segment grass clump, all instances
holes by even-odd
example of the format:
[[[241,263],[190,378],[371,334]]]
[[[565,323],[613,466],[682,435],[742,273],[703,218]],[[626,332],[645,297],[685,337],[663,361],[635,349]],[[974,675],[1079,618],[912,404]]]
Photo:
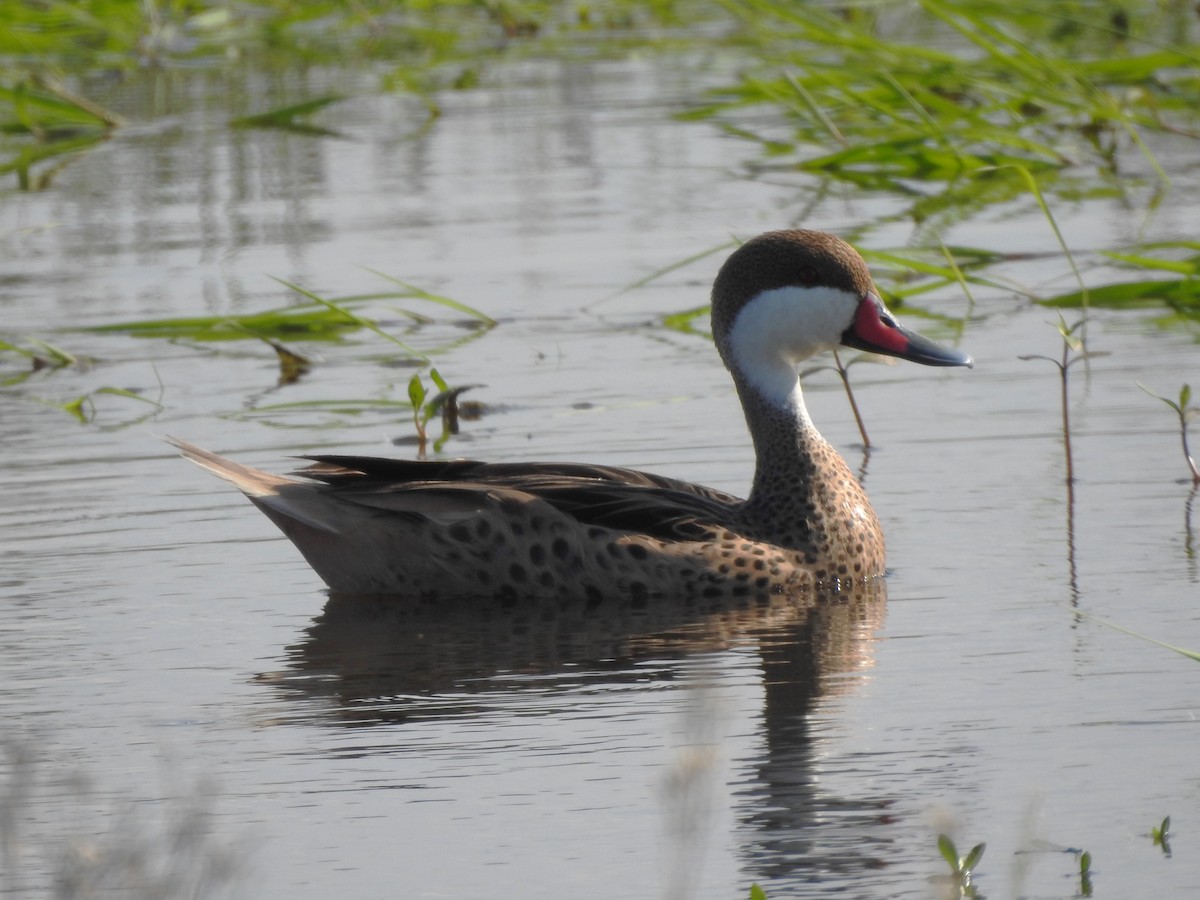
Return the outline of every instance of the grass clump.
[[[1041,305],[1061,309],[1080,308],[1086,306],[1125,311],[1158,309],[1167,311],[1153,320],[1156,325],[1167,329],[1180,328],[1200,337],[1200,241],[1183,240],[1157,242],[1135,246],[1122,251],[1109,251],[1099,254],[1100,259],[1134,275],[1133,277],[1038,299]]]
[[[136,424],[145,420],[163,408],[161,402],[151,399],[131,390],[109,386],[102,386],[64,402],[45,400],[38,401],[70,415],[82,424],[89,424],[95,421],[99,411],[96,403],[97,397],[112,396],[127,399],[150,405],[153,409],[131,421],[125,421],[124,425]]]
[[[680,15],[676,0],[611,0],[602,7],[551,0],[448,0],[432,4],[426,0],[312,0],[303,4],[278,0],[249,0],[234,4],[213,0],[77,0],[73,2],[0,2],[0,175],[14,172],[21,190],[47,189],[61,167],[107,138],[123,120],[86,96],[89,87],[164,69],[217,69],[243,60],[264,69],[302,65],[377,69],[380,90],[412,93],[423,99],[432,120],[440,110],[434,97],[437,91],[468,89],[480,83],[487,64],[510,53],[514,46],[551,46],[555,36],[621,32],[633,36],[642,26],[675,23]],[[231,121],[231,127],[275,128],[312,136],[333,136],[337,133],[308,122],[306,117],[339,97],[309,98]],[[654,42],[649,31],[639,43]]]
[[[22,372],[14,376],[0,378],[0,386],[10,386],[24,381],[36,372],[59,369],[80,365],[83,361],[77,356],[66,349],[38,338],[27,336],[23,338],[24,344],[14,342],[0,338],[0,354],[9,353],[27,361],[27,368]]]
[[[57,81],[37,74],[5,79],[0,69],[0,175],[14,173],[21,190],[41,190],[49,186],[57,172],[80,153],[103,142],[122,122],[119,116],[70,91]],[[49,164],[35,173],[33,168],[43,163]]]
[[[275,279],[310,302],[251,314],[203,316],[130,321],[87,328],[92,333],[124,333],[140,337],[208,342],[255,338],[267,341],[339,341],[345,334],[361,330],[370,331],[398,345],[411,357],[422,359],[426,357],[378,325],[375,321],[357,313],[355,307],[387,300],[418,300],[465,315],[476,329],[487,329],[497,324],[490,316],[461,302],[434,294],[380,273],[374,273],[399,285],[401,290],[389,291],[330,299],[281,279]],[[393,311],[417,325],[433,322],[431,317],[407,307],[393,307]]]
[[[1121,15],[1112,5],[1094,2],[1031,5],[985,0],[956,3],[922,0],[914,4],[803,4],[780,0],[731,0],[727,5],[744,23],[745,39],[762,61],[737,84],[716,92],[711,104],[695,109],[693,117],[717,117],[731,132],[757,141],[776,163],[849,182],[858,188],[914,197],[912,211],[918,220],[932,212],[926,192],[913,190],[912,182],[941,182],[955,202],[939,207],[942,213],[962,218],[963,211],[1019,197],[1022,184],[1009,167],[1021,166],[1049,184],[1056,174],[1085,161],[1116,178],[1119,156],[1133,147],[1164,182],[1166,178],[1144,136],[1151,131],[1196,138],[1195,112],[1200,106],[1199,52],[1193,47],[1173,46],[1174,26],[1167,11],[1145,0]],[[741,114],[764,107],[776,113],[765,121]]]
[[[533,0],[518,4],[456,0],[434,4],[414,0],[363,0],[350,4],[329,0],[314,0],[300,4],[277,0],[252,0],[234,5],[206,0],[157,0],[140,4],[110,0],[79,0],[71,3],[7,3],[0,8],[0,56],[18,62],[36,59],[61,67],[76,69],[100,67],[127,70],[149,65],[218,64],[231,58],[257,55],[329,62],[336,58],[387,58],[422,48],[427,52],[449,49],[457,44],[497,37],[536,34],[554,15],[554,2]]]

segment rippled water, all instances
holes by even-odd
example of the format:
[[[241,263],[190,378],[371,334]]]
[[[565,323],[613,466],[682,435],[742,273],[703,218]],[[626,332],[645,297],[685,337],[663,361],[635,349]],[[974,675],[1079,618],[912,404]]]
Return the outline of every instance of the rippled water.
[[[361,95],[366,84],[342,75],[160,74],[98,96],[136,123],[60,172],[47,192],[4,195],[0,210],[0,301],[4,336],[39,335],[93,361],[0,389],[0,708],[7,740],[33,761],[5,767],[23,853],[4,890],[35,895],[47,884],[65,842],[86,835],[100,849],[140,846],[157,861],[179,858],[163,831],[200,810],[187,863],[215,886],[231,853],[233,896],[736,897],[757,880],[772,896],[930,897],[940,891],[936,833],[989,844],[977,881],[986,896],[1074,897],[1079,885],[1073,847],[1092,852],[1098,897],[1190,897],[1199,889],[1196,663],[1073,613],[1073,607],[1165,641],[1200,649],[1195,515],[1170,414],[1135,385],[1171,392],[1198,373],[1195,341],[1144,313],[1095,313],[1089,342],[1110,354],[1072,372],[1078,485],[1068,517],[1054,369],[1017,355],[1058,352],[1050,314],[998,292],[978,295],[962,341],[979,363],[973,372],[862,366],[853,371],[876,449],[865,459],[842,394],[827,371],[807,383],[812,415],[864,476],[889,538],[888,594],[814,609],[799,603],[751,610],[416,606],[331,602],[296,553],[243,498],[181,461],[155,437],[169,432],[276,471],[298,452],[411,453],[395,414],[251,413],[267,403],[402,395],[410,370],[388,364],[395,349],[369,333],[321,349],[322,363],[300,384],[278,389],[271,351],[248,342],[197,345],[59,330],[131,319],[274,308],[291,299],[271,275],[335,297],[384,289],[375,269],[483,309],[501,324],[481,335],[448,318],[404,333],[488,408],[444,452],[490,459],[575,459],[645,468],[744,492],[753,464],[735,396],[709,342],[661,327],[661,315],[703,305],[720,253],[615,297],[643,277],[737,235],[795,224],[844,231],[887,216],[886,204],[862,204],[849,189],[810,208],[801,175],[745,176],[748,147],[707,125],[671,121],[697,80],[681,62],[619,61],[514,63],[490,87],[445,96],[445,115],[425,128],[420,104],[370,93],[321,114],[338,139],[227,128],[228,117],[334,90]],[[1119,200],[1055,211],[1076,251],[1140,238],[1196,238],[1194,168],[1151,218],[1135,218]],[[1054,245],[1041,216],[1007,209],[945,235],[946,241],[1037,253]],[[105,385],[161,396],[161,413],[103,394],[89,426],[35,399],[64,401]],[[1065,277],[1060,259],[1014,259],[1007,276],[1033,286]],[[1176,832],[1168,859],[1147,834],[1167,814]],[[925,305],[949,317],[968,313],[968,301],[951,293]],[[874,246],[898,246],[911,236],[899,223],[873,233]],[[372,312],[397,333],[410,326],[385,304]]]

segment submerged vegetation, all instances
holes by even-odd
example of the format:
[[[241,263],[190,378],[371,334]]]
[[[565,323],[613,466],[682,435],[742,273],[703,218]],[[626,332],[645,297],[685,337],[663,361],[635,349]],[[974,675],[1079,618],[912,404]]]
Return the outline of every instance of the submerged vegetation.
[[[310,302],[244,315],[217,315],[119,322],[88,328],[95,333],[124,333],[142,337],[202,342],[236,340],[250,338],[325,341],[338,341],[348,333],[361,330],[370,331],[392,342],[413,358],[427,360],[427,356],[380,327],[378,323],[355,312],[355,307],[393,300],[417,300],[461,314],[471,323],[473,333],[494,327],[496,321],[481,311],[447,297],[437,295],[379,273],[374,273],[400,286],[401,290],[333,298],[325,298],[300,286],[278,279],[280,283]],[[389,306],[389,311],[416,326],[434,321],[430,315],[406,307]]]

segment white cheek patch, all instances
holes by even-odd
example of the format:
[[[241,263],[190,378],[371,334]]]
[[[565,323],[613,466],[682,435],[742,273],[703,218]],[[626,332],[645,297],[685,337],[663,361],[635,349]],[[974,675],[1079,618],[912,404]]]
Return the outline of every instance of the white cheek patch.
[[[797,383],[796,370],[799,363],[821,351],[835,347],[853,320],[860,298],[853,293],[830,287],[800,287],[790,286],[761,293],[743,307],[735,319],[729,338],[732,359],[738,371],[768,399],[780,406],[790,406]]]

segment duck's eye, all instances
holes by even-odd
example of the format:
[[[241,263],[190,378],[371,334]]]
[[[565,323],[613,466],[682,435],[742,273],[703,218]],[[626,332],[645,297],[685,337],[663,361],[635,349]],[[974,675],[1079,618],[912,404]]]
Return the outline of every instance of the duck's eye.
[[[810,265],[804,265],[799,267],[796,276],[799,284],[806,286],[810,286],[814,285],[818,282],[819,278],[816,268]]]

